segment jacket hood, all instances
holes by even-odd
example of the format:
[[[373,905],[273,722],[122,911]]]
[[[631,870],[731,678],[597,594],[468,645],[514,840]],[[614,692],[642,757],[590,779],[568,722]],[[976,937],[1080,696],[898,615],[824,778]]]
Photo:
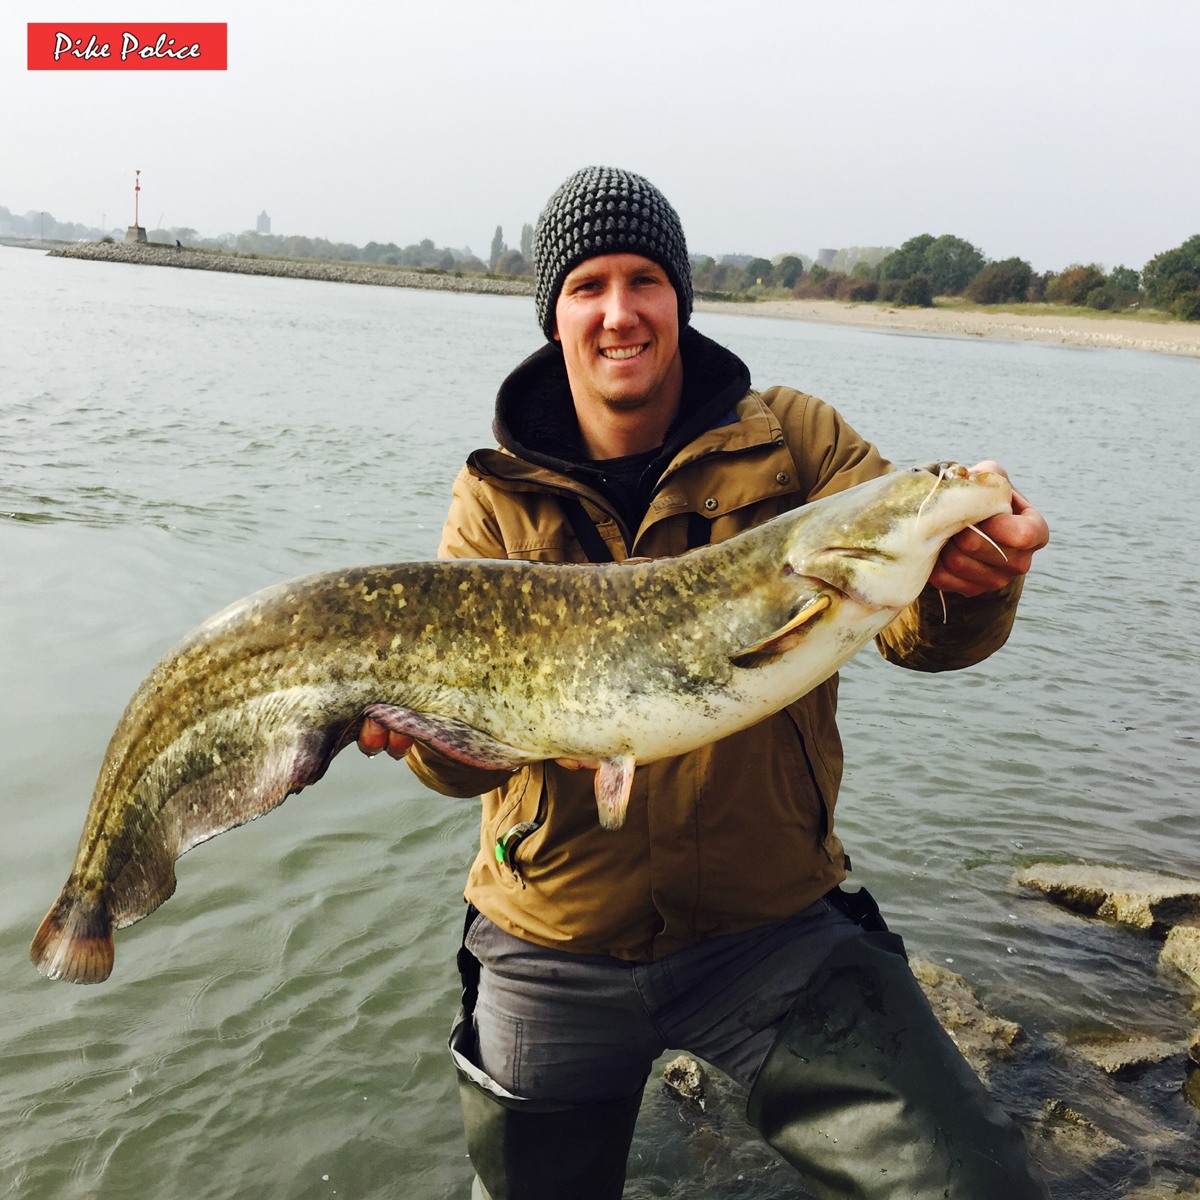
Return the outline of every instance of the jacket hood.
[[[556,342],[542,347],[517,366],[499,388],[492,431],[501,447],[528,462],[577,478],[591,473],[574,409],[561,346]],[[737,356],[689,326],[680,331],[680,345],[684,374],[680,411],[667,434],[663,449],[656,461],[660,474],[676,453],[705,430],[732,420],[734,407],[750,388],[750,371]]]

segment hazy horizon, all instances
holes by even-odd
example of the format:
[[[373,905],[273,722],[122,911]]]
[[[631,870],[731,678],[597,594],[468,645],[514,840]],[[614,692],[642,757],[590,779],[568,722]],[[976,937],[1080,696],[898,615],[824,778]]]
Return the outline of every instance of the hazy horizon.
[[[666,193],[681,215],[692,254],[813,255],[823,247],[899,245],[919,233],[962,236],[992,259],[1020,256],[1040,272],[1083,261],[1135,267],[1200,231],[1199,116],[1184,88],[1200,36],[1200,6],[1169,0],[1136,9],[1111,0],[1088,4],[1017,1],[998,11],[944,0],[849,0],[837,6],[750,0],[738,4],[613,1],[600,11],[518,0],[503,8],[468,0],[402,11],[374,2],[246,0],[235,10],[196,0],[186,19],[229,22],[229,70],[220,72],[87,72],[26,70],[25,22],[46,19],[31,3],[9,25],[0,67],[10,108],[3,203],[15,213],[46,210],[59,220],[110,228],[132,224],[134,172],[141,170],[140,216],[146,228],[190,227],[207,237],[249,230],[265,208],[275,234],[406,245],[426,239],[485,257],[497,224],[511,247],[565,175],[587,163],[608,163],[644,173]],[[81,0],[53,13],[62,22],[97,18]]]

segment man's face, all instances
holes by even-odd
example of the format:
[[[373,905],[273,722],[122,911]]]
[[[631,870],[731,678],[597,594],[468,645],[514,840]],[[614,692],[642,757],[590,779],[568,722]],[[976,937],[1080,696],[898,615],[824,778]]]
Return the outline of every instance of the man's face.
[[[554,338],[561,343],[572,394],[583,425],[586,412],[628,415],[642,413],[664,433],[678,406],[682,383],[677,295],[664,269],[652,260],[634,253],[597,256],[585,261],[568,273],[556,303]]]

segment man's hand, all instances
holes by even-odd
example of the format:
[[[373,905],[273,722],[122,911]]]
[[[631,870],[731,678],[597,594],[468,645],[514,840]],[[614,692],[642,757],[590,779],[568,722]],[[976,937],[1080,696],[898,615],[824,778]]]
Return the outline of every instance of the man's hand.
[[[971,597],[1002,588],[1014,578],[1028,572],[1035,552],[1049,542],[1048,522],[1014,487],[1012,514],[1000,514],[980,523],[977,527],[991,542],[972,529],[964,530],[951,539],[942,550],[929,581],[933,587]],[[971,468],[972,473],[987,470],[995,471],[1007,477],[1007,472],[995,462],[985,461]]]
[[[361,751],[368,756],[374,756],[384,749],[392,759],[402,759],[414,743],[413,738],[389,730],[371,718],[364,718],[357,737],[357,743]]]
[[[367,756],[372,757],[383,751],[396,760],[402,760],[415,742],[414,738],[389,730],[369,717],[364,718],[356,739],[358,747]],[[564,758],[556,760],[560,765],[572,770],[593,769],[599,764],[582,762],[578,760]]]

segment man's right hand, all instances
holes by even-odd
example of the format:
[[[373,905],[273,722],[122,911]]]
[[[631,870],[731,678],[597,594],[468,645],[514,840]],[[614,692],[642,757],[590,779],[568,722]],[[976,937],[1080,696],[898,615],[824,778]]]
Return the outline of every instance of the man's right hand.
[[[414,738],[390,730],[369,717],[364,717],[357,738],[357,743],[360,750],[368,756],[375,756],[381,751],[386,751],[389,756],[397,760],[402,760],[415,742]],[[554,760],[562,767],[573,770],[594,769],[599,765],[568,758],[561,758]]]
[[[374,756],[384,749],[392,759],[402,759],[414,743],[414,738],[389,730],[371,718],[364,718],[357,736],[358,747],[365,755]]]

